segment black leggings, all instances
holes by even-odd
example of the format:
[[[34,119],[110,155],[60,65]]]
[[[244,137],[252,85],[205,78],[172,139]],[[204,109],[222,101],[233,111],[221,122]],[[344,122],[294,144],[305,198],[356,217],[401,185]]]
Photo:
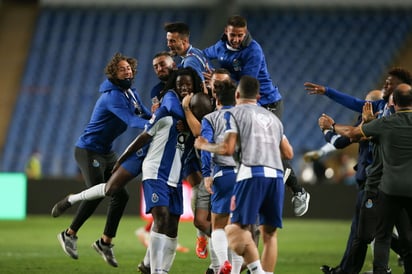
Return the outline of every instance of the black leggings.
[[[117,159],[117,155],[113,152],[106,154],[100,154],[84,149],[76,147],[75,150],[75,158],[82,174],[86,185],[88,188],[98,184],[107,182],[107,181],[111,175],[111,171]],[[104,235],[112,238],[116,236],[116,232],[121,218],[129,198],[129,194],[125,188],[121,189],[111,196],[111,198],[108,209],[106,223],[104,231]],[[88,218],[92,215],[97,207],[103,199],[103,198],[90,201],[82,201],[79,206],[75,216],[70,227],[73,230],[77,232]]]

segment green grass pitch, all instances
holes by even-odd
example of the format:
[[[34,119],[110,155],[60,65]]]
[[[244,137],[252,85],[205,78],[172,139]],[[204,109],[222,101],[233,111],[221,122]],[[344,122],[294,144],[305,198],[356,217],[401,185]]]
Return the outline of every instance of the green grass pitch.
[[[136,266],[144,257],[145,249],[138,241],[134,233],[137,228],[144,225],[146,221],[134,216],[125,216],[120,223],[118,234],[114,241],[115,246],[114,251],[119,264],[119,268],[114,268],[105,263],[101,257],[91,248],[91,244],[100,237],[103,230],[105,220],[103,216],[92,216],[84,225],[78,234],[78,244],[79,260],[73,260],[63,252],[57,240],[56,235],[68,226],[71,220],[72,215],[67,215],[57,218],[46,216],[31,215],[25,221],[10,221],[0,220],[0,273],[40,273],[44,274],[49,273],[58,274],[71,273],[137,273]],[[303,218],[284,219],[284,228],[278,232],[279,254],[276,273],[285,274],[321,274],[319,267],[323,264],[328,264],[334,266],[339,263],[344,250],[350,226],[350,221],[316,220],[307,219]],[[179,242],[191,248],[189,253],[177,253],[175,261],[170,273],[182,273],[199,274],[204,273],[210,262],[208,258],[204,260],[197,258],[194,252],[196,230],[191,222],[182,222],[179,227]],[[397,265],[395,256],[392,251],[390,264],[394,274],[403,273],[402,268]],[[371,253],[369,248],[363,271],[370,270],[372,264]]]

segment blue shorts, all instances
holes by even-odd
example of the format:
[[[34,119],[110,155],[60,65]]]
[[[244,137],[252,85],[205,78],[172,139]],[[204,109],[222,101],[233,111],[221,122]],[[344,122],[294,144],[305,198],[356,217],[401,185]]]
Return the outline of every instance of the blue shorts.
[[[142,170],[142,164],[145,157],[149,146],[144,146],[143,148],[134,153],[125,160],[121,165],[122,167],[135,177],[136,177],[141,174]]]
[[[212,188],[213,192],[211,196],[211,212],[218,214],[230,213],[230,203],[236,181],[236,173],[234,167],[224,167],[214,174],[214,179]]]
[[[242,225],[256,224],[257,217],[259,219],[259,225],[267,225],[279,228],[282,228],[282,218],[284,199],[284,188],[283,178],[254,177],[237,182],[235,185],[231,202],[231,223],[239,223]]]
[[[143,187],[144,195],[146,206],[146,214],[150,213],[153,207],[164,206],[168,207],[171,214],[178,215],[183,215],[183,191],[181,183],[176,187],[172,187],[161,181],[157,180],[148,179],[148,180],[143,181]]]

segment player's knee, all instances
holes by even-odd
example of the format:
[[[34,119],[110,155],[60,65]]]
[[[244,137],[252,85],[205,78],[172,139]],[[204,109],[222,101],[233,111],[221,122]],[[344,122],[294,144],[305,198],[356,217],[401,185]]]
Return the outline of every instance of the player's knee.
[[[151,211],[154,220],[153,225],[153,230],[158,233],[167,234],[169,230],[169,213],[168,208],[164,206],[159,206],[161,207],[153,207]]]
[[[237,225],[235,224],[230,224],[225,227],[225,231],[227,236],[229,247],[230,248],[239,255],[242,256],[245,252],[246,247],[249,245],[254,245],[254,242],[250,233],[250,232],[243,229]]]

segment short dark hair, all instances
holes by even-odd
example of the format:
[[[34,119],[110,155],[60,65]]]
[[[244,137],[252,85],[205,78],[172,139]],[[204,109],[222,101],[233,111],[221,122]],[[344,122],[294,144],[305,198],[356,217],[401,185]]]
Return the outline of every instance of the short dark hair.
[[[239,15],[235,15],[228,18],[230,19],[227,20],[227,24],[228,26],[232,26],[236,28],[240,28],[247,27],[247,20],[243,17]]]
[[[153,59],[163,56],[168,57],[166,56],[172,57],[171,53],[167,51],[162,51],[157,53],[153,56],[152,60]]]
[[[256,99],[256,97],[259,93],[260,87],[259,81],[254,77],[247,75],[245,75],[241,77],[241,78],[238,85],[238,89],[240,93],[240,98],[247,99]]]
[[[108,79],[116,79],[117,77],[117,70],[118,70],[117,66],[120,61],[124,60],[128,62],[131,67],[133,75],[134,78],[137,72],[137,65],[138,63],[136,59],[131,57],[126,56],[121,53],[117,52],[108,63],[105,68],[104,72]]]
[[[215,74],[225,74],[229,76],[230,77],[231,75],[228,69],[224,68],[216,68],[216,69],[212,71],[212,75]]]
[[[170,23],[166,23],[164,26],[164,30],[167,32],[174,33],[178,33],[183,36],[189,37],[190,35],[190,31],[189,27],[186,23],[180,22],[174,22]]]
[[[412,106],[412,89],[410,85],[404,84],[399,84],[395,89],[393,93],[393,98],[394,104],[400,107],[408,107]]]
[[[391,76],[393,76],[397,78],[403,83],[410,85],[412,85],[412,77],[411,73],[407,70],[403,68],[399,67],[394,67],[387,73]]]
[[[216,81],[214,84],[214,89],[216,94],[216,98],[220,101],[221,104],[225,106],[235,105],[236,101],[235,96],[236,86],[234,82],[233,81],[229,81],[225,80],[227,81]]]

